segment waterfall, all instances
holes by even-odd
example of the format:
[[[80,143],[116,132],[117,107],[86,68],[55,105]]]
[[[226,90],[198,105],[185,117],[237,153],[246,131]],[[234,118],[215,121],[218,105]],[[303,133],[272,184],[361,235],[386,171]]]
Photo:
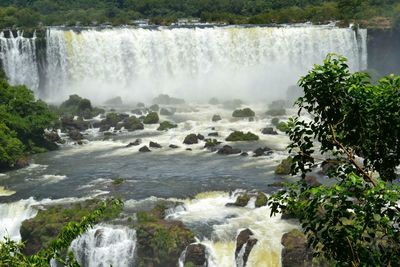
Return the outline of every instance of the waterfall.
[[[38,64],[36,56],[36,47],[35,43],[36,37],[30,38],[24,38],[22,32],[17,32],[16,37],[10,30],[10,37],[6,38],[3,32],[0,32],[0,65],[4,70],[11,84],[16,85],[25,85],[36,92],[39,85],[39,75]]]
[[[110,266],[129,267],[134,266],[134,259],[136,244],[136,232],[130,228],[105,225],[98,225],[73,241],[71,245],[71,249],[80,265],[86,267],[106,267]]]
[[[20,228],[23,221],[32,218],[37,215],[37,210],[32,207],[34,205],[38,203],[32,198],[29,199],[17,201],[12,203],[4,203],[0,204],[0,238],[3,239],[3,237],[7,236],[16,241],[20,241],[21,239],[20,232]]]

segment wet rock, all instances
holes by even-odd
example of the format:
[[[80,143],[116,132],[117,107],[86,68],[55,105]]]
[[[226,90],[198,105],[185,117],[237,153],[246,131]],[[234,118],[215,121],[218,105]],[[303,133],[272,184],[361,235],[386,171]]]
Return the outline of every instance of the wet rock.
[[[99,129],[99,132],[103,132],[108,131],[111,129],[111,126],[106,124],[102,125],[101,125]]]
[[[27,158],[25,157],[21,157],[23,158],[19,158],[15,163],[14,166],[17,170],[18,169],[24,168],[29,166],[29,162]]]
[[[104,109],[97,108],[92,106],[90,100],[81,97],[77,95],[70,95],[68,100],[64,101],[60,106],[57,111],[64,116],[70,116],[72,117],[77,116],[82,117],[86,119],[90,119],[102,113],[104,113]]]
[[[241,153],[241,150],[239,149],[235,149],[228,145],[223,146],[221,149],[219,149],[217,153],[222,155],[226,155],[239,154]]]
[[[75,141],[79,141],[83,139],[83,135],[77,130],[70,130],[68,134],[71,139]]]
[[[281,256],[282,263],[282,267],[291,267],[295,266],[304,267],[312,266],[312,250],[307,247],[307,241],[305,235],[297,229],[284,234],[282,237],[281,242],[284,248],[282,250],[282,258]]]
[[[267,135],[278,135],[278,131],[277,133],[272,127],[268,127],[261,130],[262,134]]]
[[[198,142],[198,136],[195,134],[190,134],[186,136],[183,142],[185,144],[191,145],[193,144],[197,144]]]
[[[168,121],[163,121],[165,122],[161,122],[160,125],[157,130],[160,131],[166,131],[173,128],[177,128],[179,126]]]
[[[145,104],[141,102],[138,102],[136,106],[139,108],[144,108],[145,106]]]
[[[304,178],[304,181],[308,186],[313,187],[317,187],[321,185],[321,183],[317,180],[318,179],[314,176],[309,175]]]
[[[129,116],[128,114],[124,114],[120,113],[118,114],[114,112],[113,112],[106,114],[106,118],[101,121],[102,125],[108,125],[111,127],[116,127],[119,122],[123,121],[123,120],[128,118]]]
[[[268,202],[268,198],[267,197],[264,193],[260,192],[258,192],[257,195],[255,203],[255,207],[260,208],[258,207],[266,206]]]
[[[276,118],[272,118],[271,120],[271,124],[275,126],[278,126],[280,121],[280,119],[275,117]]]
[[[212,132],[208,134],[208,136],[213,137],[218,137],[219,135],[219,133],[217,132]]]
[[[160,115],[169,116],[170,116],[174,115],[175,111],[175,110],[165,108],[161,108],[160,113]]]
[[[219,100],[216,98],[214,97],[210,99],[208,103],[211,105],[218,105],[219,104]]]
[[[250,200],[251,196],[249,194],[245,193],[246,194],[242,194],[237,197],[236,200],[233,205],[236,206],[240,207],[244,207],[247,206],[247,205]]]
[[[192,149],[190,148],[186,148],[186,151],[192,151]]]
[[[236,110],[232,113],[232,117],[242,118],[245,117],[253,117],[255,116],[255,112],[249,108],[243,108],[245,109],[240,109]]]
[[[269,116],[285,116],[286,114],[286,110],[283,108],[279,108],[281,109],[271,109],[266,112],[266,115]]]
[[[130,116],[132,117],[126,118],[123,122],[123,127],[127,130],[131,132],[131,131],[142,130],[144,129],[144,126],[139,119],[134,116]]]
[[[291,174],[291,167],[293,162],[293,158],[291,157],[289,157],[281,161],[281,163],[277,166],[275,170],[275,174],[282,175],[287,175]]]
[[[44,136],[46,140],[50,141],[48,142],[53,142],[53,143],[57,142],[61,142],[61,138],[57,132],[58,131],[48,131],[50,132],[45,132]]]
[[[237,266],[241,266],[245,267],[247,264],[248,258],[252,249],[256,244],[258,241],[255,237],[254,239],[254,234],[250,229],[246,229],[241,231],[237,237],[236,244],[235,257],[237,265]]]
[[[90,125],[90,123],[86,121],[79,117],[79,118],[75,120],[73,117],[69,116],[62,116],[60,120],[62,129],[71,130],[76,130],[83,131],[89,129]]]
[[[126,147],[128,148],[133,146],[137,146],[141,144],[141,140],[140,139],[136,139],[134,142],[130,142]]]
[[[165,94],[160,94],[159,96],[153,99],[153,103],[155,104],[162,105],[177,105],[184,104],[185,102],[183,99],[175,98]]]
[[[262,156],[271,155],[273,153],[272,149],[271,149],[268,147],[264,147],[262,148],[258,148],[252,152],[254,153],[253,157],[258,157]]]
[[[199,140],[204,140],[205,138],[203,135],[199,134],[197,134],[198,141]]]
[[[156,112],[152,112],[150,113],[144,118],[143,123],[146,124],[157,124],[159,121],[159,117],[157,113]]]
[[[130,112],[132,113],[139,116],[143,115],[143,111],[140,109],[135,109]]]
[[[239,155],[242,156],[244,157],[250,155],[246,152],[243,152]]]
[[[175,149],[179,148],[179,146],[171,144],[170,146],[169,144],[169,148]]]
[[[200,244],[190,244],[186,249],[185,258],[184,262],[185,266],[189,266],[198,267],[204,266],[206,263],[206,248],[204,245]]]
[[[155,142],[150,141],[149,145],[151,149],[152,148],[161,148],[163,147],[159,144]]]
[[[255,118],[253,117],[249,117],[248,120],[250,122],[254,122],[255,120]]]
[[[219,115],[213,115],[212,120],[212,122],[216,122],[222,120],[221,116]]]
[[[339,161],[332,159],[327,159],[321,163],[321,172],[326,175],[330,175],[329,174],[337,169],[339,165]]]
[[[143,153],[147,152],[151,152],[151,150],[146,146],[144,146],[140,148],[139,151],[140,152],[145,152]]]
[[[215,139],[205,139],[205,143],[206,141],[204,148],[211,148],[216,146],[222,143]]]
[[[123,105],[123,102],[121,97],[119,96],[112,98],[104,102],[104,105],[109,106],[111,106],[116,107],[114,106],[119,106]]]
[[[276,127],[279,131],[284,132],[288,132],[290,129],[290,127],[288,123],[286,122],[279,122],[277,126]]]
[[[148,108],[152,111],[155,112],[159,112],[160,108],[159,105],[155,104],[153,105],[152,105]]]
[[[256,135],[250,132],[245,133],[240,131],[233,131],[226,139],[226,141],[236,142],[239,141],[255,141],[259,140],[259,137]]]

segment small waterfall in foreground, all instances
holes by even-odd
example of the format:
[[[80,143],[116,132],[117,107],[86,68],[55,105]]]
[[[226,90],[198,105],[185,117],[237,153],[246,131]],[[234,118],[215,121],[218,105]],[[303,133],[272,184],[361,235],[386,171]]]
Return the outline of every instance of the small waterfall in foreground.
[[[21,238],[20,233],[20,228],[23,221],[31,218],[35,217],[38,211],[34,208],[32,206],[38,203],[32,198],[18,201],[11,203],[4,203],[0,204],[0,238],[3,239],[3,237],[7,236],[16,241],[20,241]]]
[[[107,267],[111,266],[126,267],[134,266],[136,242],[136,232],[132,229],[126,227],[122,227],[102,225],[97,225],[72,242],[71,248],[78,262],[84,267]]]
[[[6,38],[3,32],[0,32],[0,65],[4,70],[11,84],[16,85],[27,85],[32,90],[36,92],[39,87],[39,75],[38,64],[36,54],[36,42],[35,44],[36,37],[30,38],[24,38],[22,32],[17,32],[15,37],[10,30],[10,38]]]

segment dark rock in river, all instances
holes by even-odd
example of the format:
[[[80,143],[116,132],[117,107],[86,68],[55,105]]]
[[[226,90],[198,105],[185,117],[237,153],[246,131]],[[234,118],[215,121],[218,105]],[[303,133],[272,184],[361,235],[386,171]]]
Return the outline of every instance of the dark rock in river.
[[[166,116],[170,116],[174,115],[174,114],[176,111],[176,109],[172,109],[162,108],[160,110],[160,115]]]
[[[130,117],[125,119],[123,123],[124,128],[129,131],[143,130],[144,129],[144,125],[141,123],[139,119],[134,116],[132,116]]]
[[[155,104],[153,105],[152,105],[148,108],[152,111],[155,112],[159,112],[160,108],[159,105]]]
[[[79,141],[83,139],[83,135],[77,130],[70,130],[68,134],[71,139],[75,141]]]
[[[252,152],[254,153],[253,157],[258,157],[272,154],[273,153],[272,149],[269,148],[269,147],[266,147],[262,148],[258,148]]]
[[[104,124],[105,125],[101,125],[99,129],[99,132],[102,132],[109,131],[111,127],[110,125]]]
[[[78,119],[74,120],[74,118],[70,116],[62,116],[60,120],[62,129],[70,130],[74,130],[75,129],[81,131],[83,131],[89,129],[90,125],[90,123],[86,121],[79,117]]]
[[[18,169],[24,168],[29,166],[29,162],[27,158],[25,157],[21,157],[23,158],[19,158],[15,163],[14,166],[17,170]]]
[[[205,139],[205,143],[206,141],[204,148],[212,148],[222,143],[215,139]]]
[[[257,208],[264,206],[266,206],[268,202],[268,198],[267,197],[264,193],[260,192],[258,192],[256,197],[255,206]]]
[[[132,113],[139,116],[143,115],[143,111],[140,109],[135,109],[130,112]]]
[[[155,112],[151,112],[144,118],[143,123],[146,124],[157,124],[159,121],[159,117],[157,113]]]
[[[228,145],[223,146],[221,149],[218,150],[218,154],[225,155],[240,154],[241,152],[241,150],[239,149],[235,149]]]
[[[259,140],[259,137],[256,135],[250,132],[245,133],[241,131],[233,131],[226,139],[226,141],[236,142],[239,141],[255,141]]]
[[[245,109],[240,109],[236,110],[232,113],[232,117],[242,118],[245,117],[253,117],[255,116],[255,112],[249,108],[243,108]]]
[[[200,140],[204,140],[205,138],[203,135],[199,134],[197,134],[197,138]]]
[[[248,156],[248,153],[247,152],[243,152],[239,155],[244,157]]]
[[[269,127],[262,129],[262,134],[267,135],[278,135],[278,131],[277,133],[272,127]]]
[[[150,141],[149,146],[151,148],[161,148],[163,147],[159,144],[155,142]]]
[[[281,161],[281,163],[276,167],[275,172],[276,174],[281,175],[287,175],[291,174],[291,168],[293,160],[292,156],[287,158]]]
[[[190,244],[186,249],[185,257],[184,262],[185,266],[201,267],[205,265],[207,260],[206,255],[206,248],[204,245],[200,244]]]
[[[207,135],[213,137],[218,137],[219,135],[219,133],[217,132],[212,132]]]
[[[151,150],[146,146],[144,146],[140,148],[139,151],[140,152],[151,152]]]
[[[307,239],[303,233],[296,229],[284,234],[282,237],[281,242],[284,247],[282,250],[282,258],[281,256],[282,263],[282,267],[294,267],[292,266],[301,267],[305,267],[312,266],[312,250],[307,247]]]
[[[130,143],[125,147],[129,148],[127,147],[137,146],[141,144],[141,140],[139,139],[137,139],[133,142]]]
[[[50,132],[45,132],[44,136],[46,140],[50,141],[51,142],[61,142],[61,138],[57,132],[58,131],[48,131]]]
[[[317,179],[316,177],[311,175],[307,175],[304,179],[304,181],[308,186],[313,187],[317,187],[321,185],[321,184]]]
[[[237,237],[236,242],[235,258],[237,265],[237,266],[241,266],[245,267],[247,264],[248,258],[251,251],[258,241],[254,236],[253,232],[249,229],[246,229],[241,231]],[[242,249],[245,251],[241,253]]]
[[[179,126],[176,124],[172,123],[168,121],[163,121],[165,122],[161,122],[160,125],[157,129],[159,131],[166,131],[173,128],[177,128]]]
[[[217,115],[213,115],[212,120],[214,122],[216,122],[222,120],[221,116],[216,114]]]
[[[175,149],[179,148],[179,146],[171,144],[170,146],[169,144],[169,148]]]
[[[141,102],[138,102],[136,106],[136,107],[140,108],[144,108],[145,106],[145,104]]]
[[[197,144],[198,142],[198,136],[195,134],[190,134],[186,136],[183,142],[185,144],[191,145],[193,144]]]
[[[185,102],[183,99],[175,98],[165,94],[160,94],[159,96],[153,99],[153,103],[155,104],[164,105],[175,105],[184,104]]]

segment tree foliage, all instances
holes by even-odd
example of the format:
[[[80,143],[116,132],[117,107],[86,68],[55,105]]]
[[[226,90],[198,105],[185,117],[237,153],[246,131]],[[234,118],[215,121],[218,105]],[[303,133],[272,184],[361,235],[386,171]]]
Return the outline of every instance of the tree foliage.
[[[335,160],[337,167],[327,175],[336,180],[332,186],[309,187],[302,181],[275,194],[269,201],[273,213],[281,212],[295,215],[300,221],[309,241],[316,254],[337,261],[338,266],[395,266],[400,256],[400,205],[400,188],[388,182],[396,178],[395,168],[400,164],[399,141],[400,120],[398,115],[400,108],[400,77],[384,77],[375,84],[371,83],[369,76],[365,73],[351,73],[344,57],[329,54],[323,64],[318,65],[299,81],[299,85],[304,89],[304,96],[298,99],[296,104],[299,108],[298,117],[291,119],[291,126],[288,132],[291,142],[288,150],[294,154],[292,169],[293,174],[301,173],[303,177],[314,168],[317,158],[324,155]],[[376,172],[380,174],[380,179],[373,176]],[[301,115],[304,110],[308,120]]]

